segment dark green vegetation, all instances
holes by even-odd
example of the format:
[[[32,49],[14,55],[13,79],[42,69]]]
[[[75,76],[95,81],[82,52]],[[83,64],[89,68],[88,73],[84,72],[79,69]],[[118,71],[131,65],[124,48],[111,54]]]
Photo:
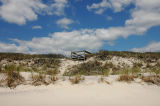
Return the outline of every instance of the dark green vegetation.
[[[30,54],[16,53],[0,53],[0,61],[4,59],[17,60],[31,59],[36,58],[65,58],[65,56],[60,54]]]
[[[149,52],[141,53],[135,52],[121,51],[123,52],[117,51],[104,51],[102,50],[98,52],[91,55],[91,56],[95,56],[99,59],[104,60],[110,58],[112,58],[114,56],[126,57],[127,58],[132,57],[143,60],[147,62],[150,62],[155,61],[159,59],[160,59],[160,53],[158,52]]]

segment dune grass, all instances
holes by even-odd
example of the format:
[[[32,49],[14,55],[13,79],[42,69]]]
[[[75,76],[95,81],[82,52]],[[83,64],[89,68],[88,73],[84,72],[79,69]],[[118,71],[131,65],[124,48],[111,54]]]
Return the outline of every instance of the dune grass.
[[[139,77],[135,75],[123,74],[122,75],[121,74],[117,80],[119,81],[130,82],[135,80],[133,79]]]
[[[28,59],[43,58],[49,58],[47,59],[52,58],[56,59],[55,58],[57,59],[58,58],[66,58],[64,55],[60,54],[32,54],[34,55],[30,54],[16,53],[0,53],[0,60],[6,59],[15,60],[23,60]]]
[[[33,73],[31,77],[32,79],[32,85],[37,86],[44,84],[44,85],[48,85],[49,84],[46,80],[46,75],[38,73],[39,74],[34,75]]]
[[[102,63],[98,61],[94,60],[96,61],[90,61],[77,65],[74,66],[69,69],[69,71],[64,73],[64,75],[69,76],[78,75],[76,74],[85,75],[106,75],[107,76],[108,75],[110,71],[109,68],[105,67],[107,66],[102,66]]]
[[[149,84],[153,84],[160,85],[160,75],[151,75],[149,76],[143,76],[141,77],[142,81],[143,81]]]
[[[15,88],[17,85],[21,84],[25,81],[23,77],[21,76],[19,72],[13,71],[8,71],[7,74],[7,79],[6,77],[7,85],[7,86],[11,88]]]
[[[153,60],[158,60],[160,57],[160,53],[158,52],[152,52],[140,53],[136,52],[122,51],[109,51],[101,50],[98,52],[93,54],[94,57],[95,55],[97,59],[105,60],[108,59],[112,58],[113,56],[117,56],[129,58],[131,57],[143,60],[147,62],[151,62]]]
[[[79,82],[85,80],[85,77],[83,77],[80,75],[74,75],[76,76],[69,77],[69,79],[72,84],[76,84],[81,83]]]

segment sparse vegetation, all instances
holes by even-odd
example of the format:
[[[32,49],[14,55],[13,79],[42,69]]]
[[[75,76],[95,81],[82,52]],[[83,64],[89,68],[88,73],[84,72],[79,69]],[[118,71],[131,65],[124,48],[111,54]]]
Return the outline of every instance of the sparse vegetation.
[[[107,51],[101,50],[97,53],[94,53],[94,56],[96,56],[98,60],[99,59],[104,60],[112,58],[114,56],[124,57],[129,58],[131,57],[143,60],[146,62],[152,62],[152,60],[156,60],[160,59],[160,53],[156,52],[158,53],[154,52],[156,53],[151,52],[141,53],[135,52],[121,51]]]
[[[81,83],[79,82],[85,80],[85,78],[80,75],[76,75],[76,76],[69,77],[69,81],[70,80],[72,84],[76,84]]]
[[[15,53],[0,53],[0,61],[4,59],[17,60],[33,59],[38,58],[49,58],[47,59],[52,58],[66,58],[64,55],[60,54],[32,54],[34,55],[29,54]]]
[[[92,75],[103,74],[103,70],[101,66],[102,66],[102,63],[97,61],[91,61],[77,65],[74,66],[70,69],[68,70],[70,71],[63,74],[66,75],[70,76],[79,74],[82,75]]]
[[[131,74],[137,74],[141,72],[141,69],[138,67],[126,67],[122,68],[118,70],[113,70],[111,74],[113,75],[122,74],[128,74],[126,75]]]
[[[50,75],[49,78],[50,76],[50,83],[53,83],[54,85],[55,81],[59,80],[57,79],[59,78],[54,75]]]
[[[35,86],[38,86],[44,84],[44,85],[48,85],[49,84],[46,80],[46,75],[42,74],[39,73],[39,74],[34,75],[33,73],[31,77],[32,77],[32,79],[33,82],[31,83]]]
[[[17,85],[21,84],[25,81],[23,77],[21,76],[19,72],[11,71],[11,70],[7,72],[7,76],[6,80],[7,82],[7,86],[11,88],[15,88]]]
[[[152,75],[148,76],[142,76],[141,78],[143,81],[148,83],[149,84],[153,84],[160,85],[160,76],[158,75]]]
[[[68,72],[64,73],[64,75],[70,76],[79,74],[82,75],[103,75],[108,76],[110,71],[110,67],[111,69],[113,65],[110,63],[108,63],[104,65],[100,62],[95,60],[96,61],[88,61],[88,62],[77,65],[74,66],[70,68]]]
[[[62,78],[63,82],[65,80],[65,76],[70,76],[69,80],[73,83],[71,84],[76,84],[85,79],[81,76],[83,75],[99,75],[104,76],[99,79],[103,82],[105,81],[104,78],[105,77],[111,74],[112,75],[120,75],[120,76],[118,80],[120,81],[124,81],[128,82],[133,81],[135,77],[136,78],[138,77],[142,79],[143,81],[148,82],[155,84],[158,84],[160,72],[160,53],[139,53],[127,52],[107,51],[99,51],[98,53],[94,53],[87,56],[89,57],[93,57],[95,60],[86,61],[80,64],[71,67],[64,73],[64,77]],[[0,71],[1,74],[5,74],[7,76],[5,80],[1,81],[0,82],[0,83],[5,82],[7,87],[13,88],[20,84],[24,83],[25,81],[23,77],[22,77],[20,73],[23,72],[30,72],[35,74],[32,74],[32,84],[36,86],[43,84],[46,85],[53,83],[59,79],[56,75],[60,72],[59,68],[61,63],[60,58],[67,58],[62,55],[57,54],[35,55],[24,54],[16,53],[0,53]],[[131,58],[131,65],[126,64],[126,60],[125,62],[118,61],[122,58],[129,58],[127,61]],[[148,77],[140,77],[144,75],[145,74],[143,73],[148,73],[152,76]],[[118,58],[117,63],[113,63],[117,60]],[[116,58],[112,59],[115,55]]]
[[[116,80],[121,81],[129,82],[133,81],[135,80],[133,79],[138,77],[134,75],[124,74],[125,75],[120,75],[120,77]]]

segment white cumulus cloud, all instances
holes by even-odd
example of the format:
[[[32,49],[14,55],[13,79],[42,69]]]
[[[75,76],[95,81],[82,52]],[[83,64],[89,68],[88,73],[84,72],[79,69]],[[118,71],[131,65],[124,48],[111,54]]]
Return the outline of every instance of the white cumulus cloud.
[[[123,10],[125,10],[123,9],[134,1],[135,0],[102,0],[101,2],[97,3],[93,3],[91,6],[87,5],[87,9],[90,11],[94,11],[94,13],[99,14],[101,14],[106,10],[110,8],[111,9],[115,12],[119,12]]]
[[[68,18],[63,18],[61,19],[56,22],[56,24],[62,28],[67,29],[69,29],[69,26],[67,26],[71,24],[75,22],[74,21]]]
[[[54,10],[49,13],[53,14],[52,13],[59,16],[64,15],[64,7],[65,9],[68,5],[68,0],[54,0],[54,3],[50,6],[52,7],[50,8]]]
[[[153,42],[144,47],[139,48],[135,48],[131,49],[131,51],[138,52],[160,52],[160,42]]]
[[[24,53],[29,53],[29,51],[27,47],[22,45],[18,46],[15,44],[9,44],[0,42],[0,51],[3,52],[11,52]]]
[[[0,51],[22,52],[31,53],[56,53],[69,54],[70,51],[75,50],[81,50],[85,49],[90,50],[92,51],[97,50],[103,46],[104,42],[106,42],[109,44],[113,44],[114,40],[115,40],[120,37],[124,37],[125,38],[132,35],[141,35],[145,33],[149,28],[160,25],[160,0],[151,0],[153,1],[147,0],[134,0],[134,2],[135,8],[130,12],[131,18],[126,20],[124,26],[106,28],[88,29],[75,30],[68,32],[56,32],[51,35],[51,36],[35,38],[29,41],[24,41],[16,39],[14,39],[15,43],[13,44],[0,43]],[[157,43],[152,43],[145,47],[141,48],[136,48],[132,50],[137,51],[135,50],[140,51],[141,49],[144,51],[148,51],[149,49],[147,48],[152,48],[151,51],[159,51],[159,43],[155,42]],[[65,23],[65,20],[64,22],[61,23]],[[70,22],[67,23],[66,25]]]
[[[90,50],[96,50],[102,46],[103,44],[99,38],[97,38],[97,36],[92,35],[93,31],[92,30],[82,29],[84,30],[77,31],[77,30],[69,32],[58,32],[54,33],[51,35],[47,37],[34,38],[30,41],[24,41],[16,39],[12,39],[16,44],[17,42],[19,46],[17,46],[14,44],[8,44],[0,43],[0,51],[9,52],[15,52],[32,53],[58,53],[67,54],[67,55],[73,50],[84,50],[82,49]]]
[[[30,21],[37,20],[37,14],[41,12],[45,7],[46,9],[46,5],[41,2],[41,0],[1,0],[2,4],[0,7],[0,15],[4,20],[9,22],[11,23],[15,23],[21,25],[25,24],[27,22],[25,21]]]
[[[56,0],[52,1],[52,3],[48,5],[43,3],[42,0],[0,0],[0,4],[1,2],[2,4],[0,7],[0,17],[6,21],[10,23],[14,23],[19,25],[23,25],[26,24],[27,21],[33,21],[38,19],[38,14],[46,14],[53,15],[51,14],[57,15],[59,16],[64,14],[64,9],[67,5],[67,0]]]

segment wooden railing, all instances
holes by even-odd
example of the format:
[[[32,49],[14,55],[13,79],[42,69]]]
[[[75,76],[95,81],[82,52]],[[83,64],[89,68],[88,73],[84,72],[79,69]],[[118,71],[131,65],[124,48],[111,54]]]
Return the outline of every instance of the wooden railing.
[[[76,60],[86,60],[86,54],[91,54],[91,53],[85,50],[81,51],[72,51],[71,54],[71,59]]]

